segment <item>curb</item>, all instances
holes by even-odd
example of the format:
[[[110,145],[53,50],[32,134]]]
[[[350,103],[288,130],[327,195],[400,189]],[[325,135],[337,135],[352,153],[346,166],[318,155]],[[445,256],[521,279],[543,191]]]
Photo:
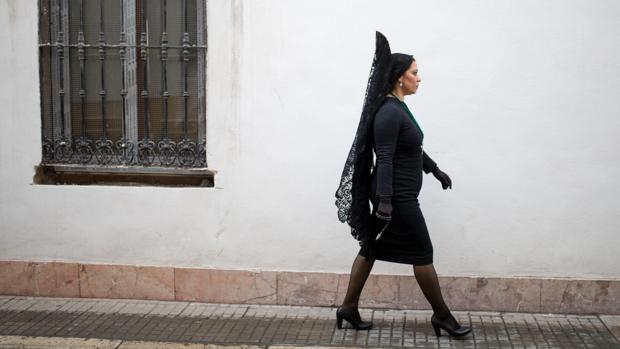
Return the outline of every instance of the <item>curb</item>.
[[[86,338],[44,337],[14,336],[0,336],[0,349],[238,349],[291,349],[295,348],[314,349],[352,349],[352,347],[299,346],[281,345],[253,346],[254,345],[224,345],[168,342],[136,341]]]

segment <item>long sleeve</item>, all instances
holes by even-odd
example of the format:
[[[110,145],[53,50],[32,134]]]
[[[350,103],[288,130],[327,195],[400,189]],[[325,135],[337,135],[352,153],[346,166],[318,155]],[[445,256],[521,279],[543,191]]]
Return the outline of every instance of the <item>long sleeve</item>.
[[[387,112],[378,112],[375,118],[374,125],[374,137],[376,157],[376,166],[377,184],[376,195],[393,195],[393,190],[392,186],[393,178],[393,163],[394,155],[400,129],[400,119],[391,113]]]
[[[437,164],[424,152],[423,153],[423,171],[427,174],[431,172],[437,168]]]

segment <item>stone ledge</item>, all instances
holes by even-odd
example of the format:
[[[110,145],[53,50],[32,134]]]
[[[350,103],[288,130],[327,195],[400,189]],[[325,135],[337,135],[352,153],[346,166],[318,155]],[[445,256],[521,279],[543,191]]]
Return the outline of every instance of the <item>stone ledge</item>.
[[[127,186],[153,186],[176,187],[214,187],[215,172],[204,168],[182,168],[148,167],[102,166],[62,165],[40,165],[35,168],[35,173],[32,183],[42,185],[104,185]]]

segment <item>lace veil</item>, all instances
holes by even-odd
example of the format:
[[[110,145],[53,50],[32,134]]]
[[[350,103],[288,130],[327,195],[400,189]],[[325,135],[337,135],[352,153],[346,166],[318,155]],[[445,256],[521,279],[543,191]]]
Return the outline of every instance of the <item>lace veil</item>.
[[[391,69],[391,52],[388,41],[382,33],[376,31],[376,47],[368,81],[361,116],[355,137],[344,166],[339,186],[335,194],[339,220],[347,223],[351,228],[351,233],[355,239],[359,240],[362,248],[371,246],[367,242],[373,242],[376,234],[371,225],[370,194],[371,172],[373,161],[373,125],[375,114],[384,101],[389,90],[389,84]]]

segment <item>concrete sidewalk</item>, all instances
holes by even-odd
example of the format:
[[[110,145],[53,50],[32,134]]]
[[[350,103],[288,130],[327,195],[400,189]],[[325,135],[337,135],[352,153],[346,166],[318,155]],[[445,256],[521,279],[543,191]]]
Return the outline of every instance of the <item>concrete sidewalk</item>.
[[[434,335],[429,321],[431,312],[425,311],[362,309],[362,317],[373,321],[375,326],[371,331],[339,330],[335,328],[335,308],[308,307],[148,301],[132,300],[41,298],[0,296],[0,348],[216,348],[220,346],[232,347],[283,348],[292,346],[319,347],[462,348],[620,348],[620,316],[588,316],[520,313],[456,312],[458,320],[472,326],[475,333],[459,340],[444,335],[438,338]]]

